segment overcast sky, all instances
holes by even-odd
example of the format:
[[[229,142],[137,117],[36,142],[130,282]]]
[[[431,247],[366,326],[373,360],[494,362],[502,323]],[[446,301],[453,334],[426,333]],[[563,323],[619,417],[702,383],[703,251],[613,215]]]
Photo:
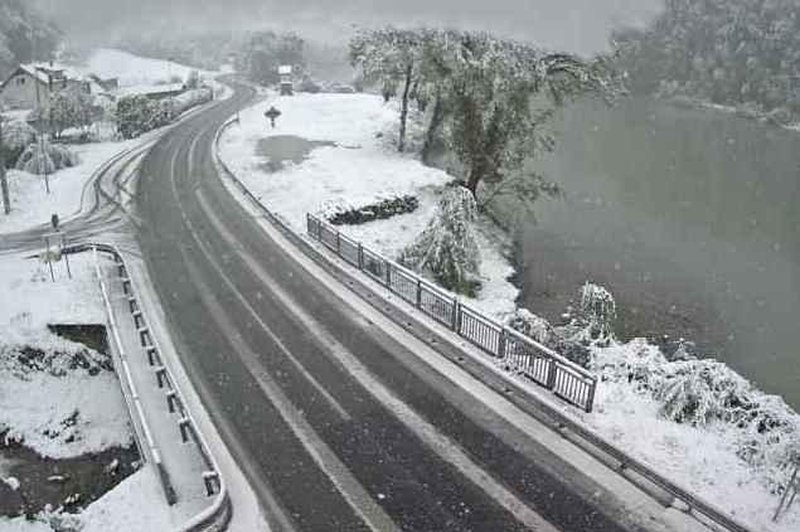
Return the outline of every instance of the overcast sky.
[[[308,36],[327,40],[344,38],[352,24],[379,25],[391,22],[401,25],[415,24],[440,25],[470,29],[484,29],[499,34],[534,41],[548,48],[588,54],[605,48],[609,29],[620,25],[641,24],[656,13],[663,0],[283,0],[35,0],[45,10],[54,15],[62,27],[76,37],[90,35],[101,38],[106,35],[112,36],[121,31],[166,31],[181,27],[189,29],[196,27],[248,28],[263,27],[294,29]]]

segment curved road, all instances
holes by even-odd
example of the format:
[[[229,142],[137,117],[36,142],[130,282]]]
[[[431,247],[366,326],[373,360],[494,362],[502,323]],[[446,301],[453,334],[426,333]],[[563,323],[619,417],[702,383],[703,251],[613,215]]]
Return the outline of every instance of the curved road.
[[[283,530],[601,530],[635,529],[611,494],[495,414],[487,406],[422,364],[408,348],[365,320],[286,253],[230,195],[213,165],[212,146],[216,130],[235,110],[253,100],[252,91],[238,86],[233,97],[192,117],[164,135],[143,160],[137,195],[140,245],[188,372],[234,455],[256,491],[272,529]]]

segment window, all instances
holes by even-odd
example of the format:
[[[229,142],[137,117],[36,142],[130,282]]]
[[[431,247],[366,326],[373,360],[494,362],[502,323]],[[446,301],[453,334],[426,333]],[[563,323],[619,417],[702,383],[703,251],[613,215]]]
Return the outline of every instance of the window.
[[[26,81],[26,78],[22,76],[21,76],[16,79],[17,85],[24,85]]]

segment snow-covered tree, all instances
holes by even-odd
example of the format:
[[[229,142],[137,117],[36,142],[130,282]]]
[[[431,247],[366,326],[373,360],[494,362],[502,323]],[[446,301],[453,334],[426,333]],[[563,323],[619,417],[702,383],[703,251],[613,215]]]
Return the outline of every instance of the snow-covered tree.
[[[589,332],[592,339],[606,340],[614,338],[614,333],[616,322],[616,303],[612,294],[605,288],[594,283],[586,282],[581,289],[580,308],[580,316],[588,322]]]
[[[47,20],[32,7],[30,2],[23,0],[0,0],[0,77],[6,77],[19,63],[37,60],[50,59],[60,39],[59,31],[51,22]]]
[[[350,57],[352,65],[359,69],[364,82],[379,86],[383,96],[386,101],[400,93],[400,128],[398,146],[400,153],[405,150],[409,102],[418,97],[420,84],[424,83],[422,66],[424,46],[427,40],[433,36],[435,32],[423,29],[417,30],[399,29],[389,26],[381,29],[360,30],[350,42]]]
[[[697,98],[721,104],[751,108],[762,114],[769,113],[777,120],[788,121],[800,117],[800,92],[797,87],[800,76],[800,19],[797,0],[665,0],[663,12],[645,29],[621,29],[612,36],[620,67],[629,71],[631,89],[644,93]]]
[[[0,144],[2,147],[4,159],[8,166],[14,166],[21,153],[31,144],[36,140],[36,130],[25,122],[17,120],[17,121],[2,122],[2,141]]]
[[[279,65],[292,65],[295,74],[300,74],[305,66],[304,52],[305,48],[305,41],[299,36],[293,33],[277,34],[271,31],[259,31],[251,34],[239,53],[237,61],[237,70],[246,74],[251,81],[265,85],[273,84],[279,81],[278,69]]]
[[[75,87],[59,91],[51,98],[49,112],[49,124],[53,135],[57,140],[66,129],[75,128],[86,128],[102,117],[103,109],[95,105],[93,96]]]
[[[443,195],[439,203],[437,213],[417,240],[402,252],[400,259],[400,263],[414,270],[430,276],[447,289],[473,296],[480,286],[477,276],[479,265],[479,251],[476,241],[474,224],[477,217],[477,208],[473,197],[469,191],[459,185],[448,189]]]

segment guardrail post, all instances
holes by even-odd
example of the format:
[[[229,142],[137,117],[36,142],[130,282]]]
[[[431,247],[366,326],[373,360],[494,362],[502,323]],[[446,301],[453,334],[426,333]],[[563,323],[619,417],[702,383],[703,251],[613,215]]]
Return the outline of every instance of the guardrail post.
[[[363,270],[364,268],[364,259],[363,246],[361,242],[359,242],[358,245],[358,266],[359,270]]]
[[[552,390],[555,388],[556,381],[556,377],[557,365],[555,359],[549,358],[547,381],[546,385],[547,389]]]
[[[190,422],[187,417],[182,417],[178,423],[179,427],[182,441],[184,443],[188,442],[189,438]]]
[[[506,332],[505,328],[501,328],[498,341],[498,351],[497,356],[501,359],[505,358],[506,344]]]
[[[389,261],[388,260],[384,260],[384,264],[386,272],[385,276],[385,280],[386,286],[390,288],[390,292],[391,290],[391,265]]]
[[[593,379],[590,381],[590,385],[585,410],[587,413],[591,413],[593,409],[593,405],[597,384],[597,380]]]
[[[166,395],[166,398],[169,412],[173,414],[176,410],[177,395],[175,390],[169,390]]]
[[[460,335],[460,331],[461,313],[460,304],[457,298],[454,298],[452,304],[452,329]]]
[[[416,306],[417,308],[421,308],[422,304],[422,282],[420,278],[417,278],[416,289]]]
[[[219,481],[219,474],[215,471],[207,471],[203,473],[203,477],[204,483],[206,490],[208,496],[212,496],[218,491]]]
[[[309,235],[313,236],[312,225],[312,218],[310,213],[307,213],[307,231]]]

